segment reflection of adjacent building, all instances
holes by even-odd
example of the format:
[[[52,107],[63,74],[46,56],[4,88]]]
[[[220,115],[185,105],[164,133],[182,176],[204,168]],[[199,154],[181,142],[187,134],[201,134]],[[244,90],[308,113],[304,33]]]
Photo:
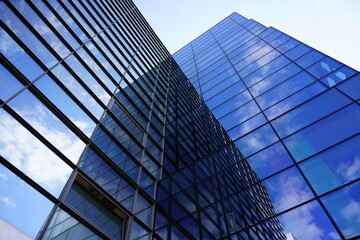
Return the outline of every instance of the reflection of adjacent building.
[[[91,144],[84,152],[79,163],[79,171],[73,173],[63,193],[63,204],[79,214],[84,221],[96,228],[106,236],[119,240],[124,236],[133,236],[137,230],[130,227],[138,223],[159,238],[164,240],[168,234],[174,239],[202,239],[210,237],[221,238],[229,236],[260,236],[267,238],[285,239],[282,228],[277,218],[269,219],[276,214],[266,189],[262,184],[257,184],[258,177],[246,161],[244,161],[239,150],[230,140],[225,131],[201,101],[197,93],[189,84],[187,79],[175,64],[169,79],[169,86],[172,90],[167,93],[166,124],[156,120],[159,124],[151,126],[146,122],[143,114],[147,108],[137,94],[144,86],[146,76],[138,79],[119,91],[109,105],[109,109],[101,120],[101,125],[93,132]],[[94,233],[78,222],[59,207],[54,209],[40,236],[41,239],[53,239],[60,236],[74,236],[81,228],[84,233],[83,237],[94,237]],[[267,223],[260,227],[247,228],[253,224],[268,219]],[[155,129],[145,130],[155,127],[165,130],[165,138],[161,137],[160,132]],[[165,114],[158,111],[156,115],[165,120]],[[163,107],[153,102],[152,109]],[[159,179],[157,186],[153,185],[155,179]],[[154,195],[155,189],[157,193],[156,199]]]
[[[168,95],[168,106],[166,128],[164,160],[163,165],[163,177],[158,185],[157,206],[155,218],[155,233],[165,240],[167,235],[174,239],[206,239],[211,238],[220,239],[224,238],[245,239],[257,238],[272,239],[286,239],[279,221],[275,218],[270,218],[276,214],[266,189],[262,184],[258,184],[258,177],[250,166],[243,158],[240,151],[233,143],[225,131],[208,109],[180,70],[175,69],[175,76],[170,83],[170,91]],[[262,225],[251,227],[252,225],[265,220],[269,220]]]

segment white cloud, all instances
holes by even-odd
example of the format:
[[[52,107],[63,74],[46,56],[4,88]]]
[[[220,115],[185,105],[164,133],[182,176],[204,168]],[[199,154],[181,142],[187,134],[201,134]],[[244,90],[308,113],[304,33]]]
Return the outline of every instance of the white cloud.
[[[346,205],[346,207],[341,210],[341,214],[343,218],[347,220],[348,224],[348,228],[344,229],[343,232],[346,237],[352,237],[358,234],[360,230],[360,203],[357,202],[353,200]]]
[[[22,171],[37,182],[50,190],[61,190],[68,177],[72,169],[68,166],[58,157],[23,127],[16,121],[4,113],[0,113],[0,131],[2,135],[0,139],[0,154]],[[35,107],[36,110],[30,116],[26,118],[31,125],[36,129],[65,155],[74,162],[77,162],[79,156],[84,148],[84,144],[78,139],[54,128],[50,119],[46,117],[48,113],[41,108]],[[30,115],[30,113],[22,113]]]
[[[85,129],[89,127],[89,123],[85,121],[77,120],[72,120],[75,125],[80,129],[84,131]]]
[[[273,201],[277,211],[279,212],[287,209],[307,200],[311,198],[312,196],[309,189],[306,187],[305,183],[298,174],[294,171],[288,171],[281,174],[277,181],[275,179],[275,184],[272,184],[273,191],[274,191],[278,194],[272,194]]]
[[[1,196],[0,197],[0,202],[1,202],[8,206],[12,208],[16,208],[16,206],[15,202],[11,199],[7,197]]]
[[[308,240],[306,239],[319,240],[324,239],[324,233],[320,227],[315,224],[314,220],[314,216],[312,215],[312,211],[314,207],[313,205],[306,205],[286,214],[281,217],[281,223],[284,229],[289,232],[298,240],[303,240],[301,239]]]
[[[339,165],[336,171],[336,173],[343,177],[345,180],[350,181],[356,178],[360,175],[360,157],[358,156],[356,156],[352,161],[344,162]]]
[[[18,46],[14,41],[5,31],[1,29],[0,32],[0,51],[7,57],[13,60],[14,59],[15,59],[17,55],[24,52],[23,49]]]
[[[6,174],[4,173],[0,173],[0,179],[7,180],[8,178]]]
[[[316,202],[312,202],[279,216],[280,221],[285,233],[290,233],[298,240],[305,240],[310,239],[314,240],[329,239],[339,239],[339,236],[333,232],[325,232],[320,222],[317,222],[317,212],[321,211]],[[296,176],[294,171],[289,171],[284,176],[284,174],[271,184],[266,184],[266,188],[271,192],[272,192],[271,197],[277,212],[285,210],[311,198],[312,196],[311,192],[307,188],[300,175]]]

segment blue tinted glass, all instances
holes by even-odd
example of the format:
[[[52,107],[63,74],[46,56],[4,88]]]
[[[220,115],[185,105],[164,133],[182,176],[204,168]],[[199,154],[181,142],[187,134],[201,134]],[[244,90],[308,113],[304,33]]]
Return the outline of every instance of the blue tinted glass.
[[[226,130],[227,130],[235,126],[249,118],[260,112],[260,110],[254,101],[251,101],[237,109],[219,120],[219,121],[223,126]]]
[[[273,125],[275,129],[282,138],[296,131],[317,120],[326,115],[331,113],[345,105],[351,102],[349,99],[335,89],[331,89],[331,90],[324,93],[315,98],[301,106],[300,106],[277,119],[273,121]]]
[[[242,69],[262,57],[269,54],[269,56],[273,56],[274,58],[279,55],[275,52],[270,52],[274,49],[271,46],[267,45],[266,45],[261,48],[260,49],[253,52],[249,55],[247,56],[239,62],[235,64],[235,68],[239,71],[241,69]],[[248,50],[243,53],[247,54]]]
[[[233,110],[236,109],[244,104],[250,100],[251,100],[251,96],[248,91],[243,91],[243,92],[237,95],[231,99],[225,102],[214,109],[213,108],[212,112],[217,118],[219,118],[223,116]],[[207,103],[209,107],[210,108],[211,108],[211,104],[210,106],[209,103]]]
[[[253,37],[248,41],[237,48],[228,54],[228,56],[231,60],[234,63],[239,61],[248,55],[266,44],[266,43],[259,38],[257,37]]]
[[[282,68],[278,71],[267,77],[263,80],[255,84],[251,87],[249,89],[252,93],[254,97],[258,96],[272,87],[284,81],[297,73],[301,71],[301,68],[292,63]],[[257,81],[260,80],[259,78]]]
[[[273,176],[270,178],[263,181],[263,183],[267,190],[269,194],[276,211],[278,213],[294,206],[312,198],[313,196],[310,190],[305,181],[299,172],[295,167],[291,168]]]
[[[293,162],[290,157],[281,143],[277,143],[271,146],[252,156],[247,159],[249,163],[259,177],[260,179],[264,178],[293,164]]]
[[[228,87],[234,83],[240,80],[240,78],[236,74],[224,80],[222,78],[220,82],[217,77],[216,80],[214,82],[216,85],[207,91],[205,93],[205,91],[202,85],[203,94],[203,98],[206,99],[207,99],[220,92]]]
[[[205,68],[205,69],[198,73],[199,78],[201,78],[208,74],[210,74],[213,70],[216,71],[225,69],[231,65],[227,58],[221,58],[221,59],[214,63],[213,63]]]
[[[246,157],[277,141],[278,139],[271,127],[268,125],[266,125],[249,134],[241,138],[235,142],[236,146],[237,146],[244,157]]]
[[[320,80],[324,83],[330,87],[331,87],[346,79],[350,77],[356,73],[356,71],[346,66],[344,66],[327,76]]]
[[[236,70],[238,70],[240,76],[243,78],[256,71],[255,77],[256,76],[257,76],[255,79],[254,76],[244,79],[245,84],[249,86],[279,69],[283,66],[290,62],[289,61],[289,60],[283,56],[278,52],[274,50],[273,50],[259,59],[244,68],[239,71],[239,70],[240,69],[235,66]],[[257,77],[261,78],[257,80]]]
[[[307,68],[307,71],[314,76],[319,79],[332,72],[341,66],[341,63],[331,58],[328,57],[324,59]]]
[[[265,109],[277,102],[306,86],[315,81],[315,79],[305,72],[300,72],[300,73],[271,89],[267,92],[257,98],[258,103],[262,109]]]
[[[284,140],[284,142],[290,152],[297,161],[299,161],[312,155],[338,142],[359,132],[360,128],[359,120],[360,118],[360,108],[357,104],[353,104],[316,123]]]
[[[261,37],[259,38],[263,38],[269,35],[270,34],[271,34],[276,30],[274,28],[270,27],[268,28],[257,36]]]
[[[288,41],[291,38],[288,35],[284,34],[283,34],[277,38],[270,43],[270,45],[274,46],[272,47],[277,47]]]
[[[213,79],[216,75],[216,79],[221,76],[225,77],[223,78],[229,77],[235,73],[235,70],[231,67],[230,67],[226,69],[222,68],[219,68],[204,76],[200,78],[199,79],[201,85],[206,83],[211,79]]]
[[[290,40],[283,44],[276,49],[282,53],[284,53],[288,51],[293,48],[299,44],[301,43],[298,40],[294,39],[290,39]]]
[[[316,50],[313,50],[309,52],[295,61],[295,62],[303,68],[306,68],[316,62],[325,57],[325,55]]]
[[[282,68],[290,62],[288,59],[281,55],[281,56],[272,61],[256,71],[249,75],[244,79],[244,83],[248,85],[246,86],[250,86],[266,77]]]
[[[309,239],[316,240],[339,240],[341,239],[334,228],[327,216],[324,212],[320,205],[317,201],[312,201],[312,202],[283,214],[278,217],[286,235],[288,240],[311,240]]]
[[[329,195],[322,198],[321,200],[340,229],[345,237],[348,238],[354,237],[360,234],[360,182],[357,182],[343,189],[337,191]]]
[[[47,75],[45,75],[41,78],[35,82],[35,86],[46,95],[46,97],[52,101],[74,124],[78,127],[89,137],[95,128],[95,123],[84,113],[80,107],[74,103],[70,97]]]
[[[270,42],[275,39],[279,37],[281,34],[282,36],[282,32],[278,31],[278,30],[271,27],[268,29],[273,29],[274,31],[270,34],[265,37],[264,36],[264,40],[267,42]]]
[[[218,83],[223,81],[228,78],[232,78],[231,76],[235,77],[234,76],[235,72],[236,73],[234,69],[232,67],[227,69],[221,73],[217,75],[215,76],[217,77],[211,78],[205,77],[201,79],[201,87],[203,92],[205,92],[218,84]]]
[[[206,100],[206,103],[209,107],[211,109],[215,106],[219,105],[219,104],[228,100],[238,94],[242,92],[245,88],[245,87],[242,81],[239,81],[223,91],[217,95],[208,100]]]
[[[339,85],[338,88],[339,89],[346,94],[355,100],[359,99],[360,97],[360,75],[356,75],[356,76]]]
[[[342,185],[360,177],[360,136],[357,136],[320,154],[299,165],[315,190],[320,195]]]
[[[266,120],[263,114],[261,113],[260,113],[246,121],[232,129],[228,131],[228,134],[233,140],[238,138],[247,133],[255,129],[261,125],[266,123]]]
[[[292,60],[294,60],[298,58],[311,50],[311,48],[306,45],[301,43],[292,49],[288,51],[285,55],[291,59]]]
[[[264,111],[265,114],[268,118],[270,120],[296,106],[325,90],[326,88],[321,84],[317,82],[315,82],[309,86],[293,95],[280,102],[275,105]]]

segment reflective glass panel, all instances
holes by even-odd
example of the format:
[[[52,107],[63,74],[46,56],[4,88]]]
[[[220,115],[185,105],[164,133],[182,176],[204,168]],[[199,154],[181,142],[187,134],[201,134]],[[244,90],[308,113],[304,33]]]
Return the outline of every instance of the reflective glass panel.
[[[293,164],[293,162],[290,157],[281,143],[277,143],[273,145],[248,158],[247,160],[256,173],[261,179],[268,176]]]
[[[58,196],[62,190],[66,181],[70,175],[72,169],[67,165],[63,161],[27,130],[19,123],[4,111],[1,108],[0,113],[0,130],[1,134],[0,143],[0,154],[6,159],[40,185],[55,196]],[[53,137],[59,137],[53,131],[49,130]]]
[[[293,167],[272,177],[263,181],[263,183],[268,192],[277,213],[281,212],[297,205],[303,202],[312,198],[313,196],[312,192],[299,172],[295,167]]]
[[[348,238],[354,237],[359,235],[360,233],[360,181],[355,183],[322,198],[321,200],[340,229],[345,237]]]
[[[6,229],[10,232],[0,232],[0,239],[11,239],[10,236],[14,239],[21,239],[11,235],[10,233],[14,230],[1,221],[1,218],[27,235],[34,239],[40,230],[53,206],[53,203],[51,202],[4,166],[0,164],[0,229]]]
[[[343,83],[337,86],[340,90],[355,100],[359,99],[360,97],[360,74],[359,74]]]
[[[331,90],[324,93],[315,98],[301,106],[300,106],[289,112],[277,119],[272,122],[275,129],[282,138],[296,131],[318,119],[327,115],[342,107],[351,101],[335,89],[331,89]]]
[[[358,120],[360,117],[360,106],[353,104],[345,108],[316,123],[293,135],[285,139],[284,142],[290,152],[297,161],[304,159],[338,142],[359,132],[360,130],[360,124],[358,124]]]
[[[319,195],[342,185],[356,179],[356,178],[360,177],[360,136],[357,136],[347,141],[340,144],[300,164],[301,168],[315,190]]]
[[[286,235],[288,240],[307,240],[311,239],[324,240],[339,240],[341,239],[337,232],[333,226],[325,213],[317,201],[314,201],[295,209],[283,214],[278,217]]]

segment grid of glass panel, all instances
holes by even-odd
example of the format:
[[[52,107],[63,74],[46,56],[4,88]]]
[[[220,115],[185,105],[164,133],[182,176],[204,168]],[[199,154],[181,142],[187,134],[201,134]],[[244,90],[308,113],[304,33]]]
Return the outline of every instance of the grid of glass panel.
[[[82,1],[0,1],[1,28],[0,121],[1,142],[0,147],[0,217],[33,238],[44,239],[134,239],[151,237],[157,180],[161,178],[163,161],[166,102],[172,58],[135,6],[131,1],[108,1],[104,2]]]
[[[360,76],[357,71],[306,45],[272,27],[268,28],[253,20],[248,20],[235,12],[222,21],[174,54],[175,59],[216,118],[224,128],[247,162],[255,172],[258,178],[249,186],[243,186],[240,191],[256,191],[256,186],[260,185],[264,187],[274,207],[274,212],[266,216],[265,220],[254,220],[252,225],[238,225],[236,231],[229,234],[235,239],[269,239],[257,233],[253,233],[247,238],[246,233],[262,228],[275,216],[288,239],[354,239],[360,237],[359,219],[360,197],[358,189],[360,173],[359,168],[360,151],[359,144],[360,121],[359,88]],[[236,225],[229,223],[227,227]]]

